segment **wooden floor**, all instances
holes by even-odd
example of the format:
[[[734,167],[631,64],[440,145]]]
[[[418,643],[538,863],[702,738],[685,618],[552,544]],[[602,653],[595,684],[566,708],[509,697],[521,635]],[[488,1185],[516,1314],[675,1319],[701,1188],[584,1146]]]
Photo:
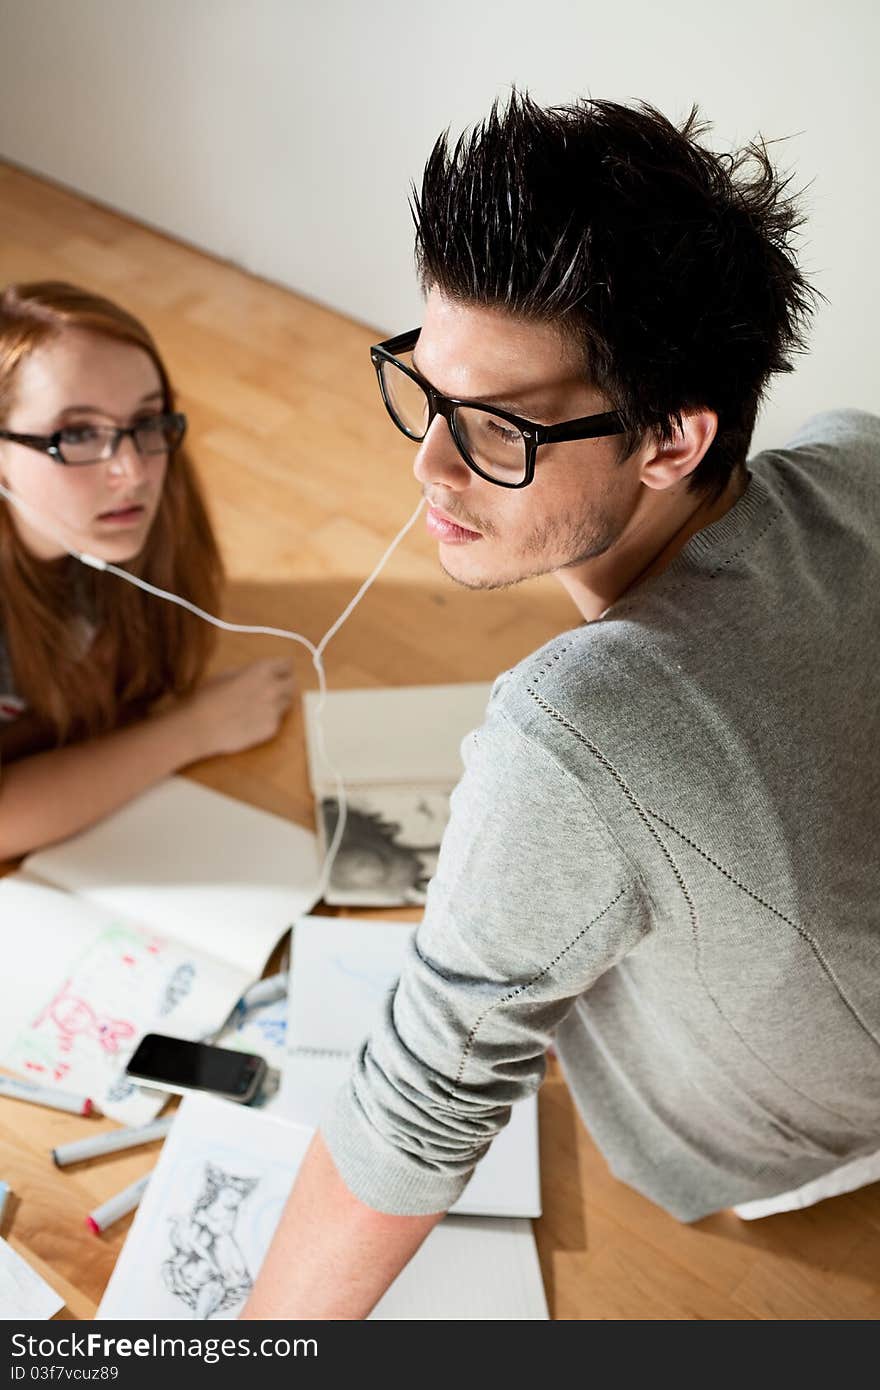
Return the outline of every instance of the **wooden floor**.
[[[294,627],[315,641],[327,630],[418,502],[411,471],[413,452],[384,416],[367,350],[372,340],[410,326],[386,322],[371,331],[12,168],[0,166],[0,283],[48,277],[71,279],[117,299],[147,322],[158,338],[191,423],[191,443],[221,537],[230,579],[225,615],[239,621]],[[727,1212],[690,1226],[681,1225],[612,1177],[578,1119],[554,1066],[540,1096],[544,1216],[535,1225],[551,1314],[556,1319],[873,1319],[880,1315],[880,1184],[800,1212],[746,1224]],[[489,680],[574,621],[574,610],[552,579],[533,582],[508,592],[477,594],[456,589],[439,571],[433,544],[418,524],[360,608],[327,649],[330,687]],[[68,1300],[62,1317],[91,1318],[132,1218],[97,1239],[83,1227],[84,1213],[148,1169],[156,1156],[140,1149],[59,1173],[48,1160],[51,1146],[94,1129],[94,1123],[0,1099],[0,1173],[16,1190],[1,1231]],[[201,764],[190,774],[200,781],[311,826],[301,722],[294,711],[276,742],[244,754]],[[277,639],[224,637],[218,666],[284,650],[292,654],[304,687],[314,680],[303,650]],[[4,968],[15,958],[7,944]]]

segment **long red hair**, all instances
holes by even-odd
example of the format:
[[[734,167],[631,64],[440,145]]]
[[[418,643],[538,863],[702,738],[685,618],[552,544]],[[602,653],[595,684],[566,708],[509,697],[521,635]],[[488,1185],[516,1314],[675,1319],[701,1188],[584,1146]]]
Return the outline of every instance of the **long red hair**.
[[[0,497],[0,632],[5,638],[16,685],[42,735],[40,742],[59,744],[105,732],[145,712],[150,703],[167,694],[184,695],[194,687],[203,672],[213,643],[214,629],[179,607],[150,596],[115,576],[87,569],[71,558],[44,561],[29,553],[12,522],[9,503]],[[152,336],[136,318],[109,300],[61,281],[11,285],[0,297],[0,428],[6,424],[15,396],[17,369],[28,355],[67,328],[87,330],[146,351],[158,369],[168,411],[175,409],[173,388]],[[182,447],[169,461],[159,508],[142,551],[123,567],[154,585],[179,594],[208,611],[216,611],[223,574],[219,551],[191,461]],[[82,649],[82,615],[94,622],[95,636],[85,653]]]

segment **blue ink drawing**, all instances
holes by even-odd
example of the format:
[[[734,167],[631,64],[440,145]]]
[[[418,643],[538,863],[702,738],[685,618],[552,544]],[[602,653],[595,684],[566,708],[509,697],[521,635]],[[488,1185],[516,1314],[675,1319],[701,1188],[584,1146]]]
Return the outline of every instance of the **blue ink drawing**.
[[[191,992],[196,975],[196,966],[190,962],[185,962],[176,968],[167,983],[158,1010],[159,1016],[167,1016]]]

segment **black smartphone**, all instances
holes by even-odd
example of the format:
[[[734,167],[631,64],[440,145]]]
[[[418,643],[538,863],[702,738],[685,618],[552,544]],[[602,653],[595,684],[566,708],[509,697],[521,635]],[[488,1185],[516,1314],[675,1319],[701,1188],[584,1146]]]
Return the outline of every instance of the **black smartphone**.
[[[246,1105],[256,1096],[267,1074],[267,1063],[263,1057],[199,1042],[194,1042],[156,1033],[148,1033],[142,1038],[125,1069],[126,1075],[134,1081],[179,1094],[195,1091],[207,1091]]]

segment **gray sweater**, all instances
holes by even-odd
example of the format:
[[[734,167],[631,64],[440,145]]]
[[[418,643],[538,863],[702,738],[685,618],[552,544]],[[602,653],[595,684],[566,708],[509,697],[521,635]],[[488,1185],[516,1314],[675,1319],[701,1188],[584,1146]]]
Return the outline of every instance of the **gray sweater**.
[[[880,418],[844,410],[814,418],[787,447],[753,457],[747,490],[726,516],[691,539],[665,572],[632,591],[594,622],[562,635],[497,681],[483,727],[464,743],[465,766],[423,920],[401,978],[322,1130],[349,1188],[375,1209],[404,1214],[441,1210],[454,1201],[514,1101],[538,1087],[553,1040],[577,1105],[614,1173],[682,1220],[793,1188],[880,1146],[880,720],[876,673],[880,633]]]

